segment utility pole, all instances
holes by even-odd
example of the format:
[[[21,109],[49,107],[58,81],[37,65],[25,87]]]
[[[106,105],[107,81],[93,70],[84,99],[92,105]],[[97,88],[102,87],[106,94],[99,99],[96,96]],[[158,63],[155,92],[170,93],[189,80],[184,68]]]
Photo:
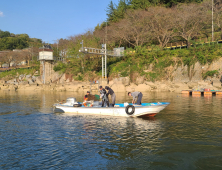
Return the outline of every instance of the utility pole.
[[[84,50],[83,47],[83,40],[79,43],[82,44],[82,52]],[[84,69],[83,62],[82,60],[82,66],[83,72],[84,74]]]
[[[107,61],[106,48],[106,42],[105,44],[105,80],[107,77]]]
[[[213,19],[213,5],[214,1],[212,0],[212,41],[214,41],[214,32]]]
[[[59,40],[57,38],[57,54],[58,52],[58,46]]]
[[[87,54],[101,55],[102,57],[102,79],[107,78],[107,56],[119,57],[123,56],[124,48],[125,47],[117,48],[112,51],[107,51],[106,42],[105,44],[102,44],[102,48],[100,49],[92,48],[88,47],[80,48],[79,52],[81,52]],[[82,43],[83,42],[79,43],[82,44]],[[104,43],[104,39],[103,42]]]
[[[61,60],[59,56],[58,47],[59,40],[57,38],[57,53],[58,57],[57,55],[57,60]]]
[[[82,52],[83,50],[83,39],[80,44],[82,44]]]
[[[103,60],[104,57],[102,55],[102,80],[104,77],[104,65],[103,67],[104,63],[104,58]]]
[[[31,51],[32,59],[32,65],[33,63],[33,44],[32,47],[32,53]]]
[[[106,23],[106,27],[105,40],[105,80],[107,77],[107,58],[106,51],[107,53],[106,49],[107,37],[107,21]]]

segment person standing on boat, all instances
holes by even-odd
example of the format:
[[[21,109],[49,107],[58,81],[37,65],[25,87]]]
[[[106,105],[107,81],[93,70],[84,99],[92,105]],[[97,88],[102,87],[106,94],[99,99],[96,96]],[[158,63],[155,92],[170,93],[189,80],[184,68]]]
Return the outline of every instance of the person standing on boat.
[[[114,92],[110,87],[106,86],[105,85],[105,89],[108,91],[107,96],[108,98],[109,93],[111,95],[112,105],[112,107],[114,107],[116,98],[116,96]]]
[[[134,92],[130,93],[132,92],[128,92],[128,96],[132,96],[133,98],[132,103],[135,104],[136,100],[137,98],[137,104],[136,102],[137,105],[141,105],[141,102],[143,95],[141,92],[136,91]]]
[[[102,100],[102,107],[103,107],[105,103],[106,101],[106,103],[109,108],[109,103],[108,98],[106,92],[106,90],[101,86],[99,87]]]

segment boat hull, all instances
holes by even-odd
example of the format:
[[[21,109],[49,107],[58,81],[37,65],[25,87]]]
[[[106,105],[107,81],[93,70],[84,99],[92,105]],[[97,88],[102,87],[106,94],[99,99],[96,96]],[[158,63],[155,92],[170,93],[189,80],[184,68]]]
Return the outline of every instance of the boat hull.
[[[126,111],[126,107],[123,107],[122,104],[119,104],[119,107],[101,107],[102,106],[94,107],[74,107],[70,106],[56,105],[55,108],[61,110],[65,113],[82,114],[103,115],[113,116],[130,117],[147,117],[154,116],[166,107],[169,103],[152,103],[148,106],[134,106],[135,108],[135,110],[133,114],[131,115],[127,114]],[[118,106],[118,104],[116,105]]]

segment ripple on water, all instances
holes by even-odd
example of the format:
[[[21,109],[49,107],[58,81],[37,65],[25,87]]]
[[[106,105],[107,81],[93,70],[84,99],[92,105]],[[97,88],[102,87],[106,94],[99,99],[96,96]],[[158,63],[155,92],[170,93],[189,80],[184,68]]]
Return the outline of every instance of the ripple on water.
[[[220,159],[222,156],[222,127],[221,123],[222,119],[221,109],[222,111],[221,99],[214,96],[210,98],[198,97],[200,98],[188,97],[171,93],[164,94],[156,93],[152,93],[145,95],[143,100],[147,102],[151,101],[155,102],[159,101],[170,102],[170,105],[153,119],[127,118],[123,118],[100,116],[85,116],[79,115],[71,116],[67,116],[63,114],[53,114],[51,111],[51,106],[55,99],[63,99],[67,97],[71,97],[69,93],[11,94],[0,95],[0,161],[0,169],[88,169],[125,169],[129,168],[140,169],[182,169],[207,169],[212,166],[215,169],[220,169],[222,165]],[[131,101],[121,95],[119,100],[126,101]],[[82,98],[81,94],[78,94],[77,98]]]

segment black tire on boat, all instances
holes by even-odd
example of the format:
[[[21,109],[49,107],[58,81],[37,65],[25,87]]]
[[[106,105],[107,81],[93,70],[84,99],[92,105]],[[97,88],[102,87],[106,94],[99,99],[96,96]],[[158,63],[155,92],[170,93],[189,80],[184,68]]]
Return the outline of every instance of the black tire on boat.
[[[83,105],[81,104],[74,104],[73,107],[81,107]]]
[[[133,105],[130,105],[126,106],[125,110],[128,115],[133,115],[135,111],[135,107]],[[133,109],[129,112],[129,108]]]

